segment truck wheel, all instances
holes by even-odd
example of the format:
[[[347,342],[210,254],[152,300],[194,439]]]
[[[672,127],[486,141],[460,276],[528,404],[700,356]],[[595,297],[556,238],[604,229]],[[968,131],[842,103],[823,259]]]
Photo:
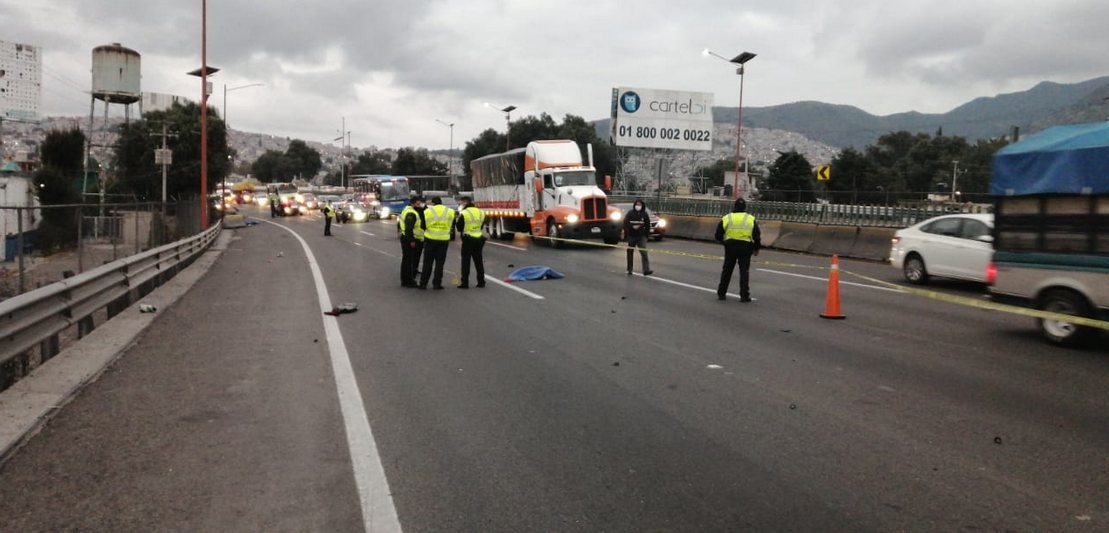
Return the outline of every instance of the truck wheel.
[[[547,240],[553,248],[563,248],[565,244],[564,241],[558,240],[561,236],[556,222],[552,219],[548,221],[547,232],[547,236],[551,238]]]
[[[1070,322],[1047,319],[1039,319],[1040,327],[1047,340],[1056,345],[1071,347],[1085,346],[1091,341],[1096,332],[1091,328],[1076,325]],[[1090,307],[1082,296],[1070,290],[1062,289],[1048,291],[1040,300],[1038,308],[1042,310],[1052,312],[1088,318],[1092,318],[1093,314]]]
[[[911,253],[905,260],[903,268],[903,273],[906,279],[912,283],[922,285],[927,283],[929,277],[923,259],[917,253]]]

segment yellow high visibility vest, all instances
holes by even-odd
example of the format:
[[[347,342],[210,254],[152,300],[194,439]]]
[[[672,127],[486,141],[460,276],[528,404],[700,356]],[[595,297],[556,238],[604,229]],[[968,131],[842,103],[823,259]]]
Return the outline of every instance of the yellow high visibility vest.
[[[416,219],[414,223],[413,232],[413,237],[415,240],[422,241],[424,240],[424,230],[420,223],[420,212],[409,204],[401,211],[399,223],[402,235],[406,234],[407,230],[406,223],[407,216],[411,214],[415,215]]]
[[[440,204],[428,207],[424,212],[424,217],[426,226],[426,230],[424,235],[425,239],[441,241],[448,241],[450,238],[451,230],[455,217],[455,212],[447,207]]]
[[[482,228],[485,218],[484,212],[479,208],[471,206],[461,211],[464,220],[463,233],[475,238],[479,238],[483,237]]]
[[[335,211],[334,207],[331,206],[331,205],[327,205],[323,207],[323,212],[326,218],[330,219],[334,217]]]
[[[747,213],[731,213],[722,217],[722,221],[725,232],[724,241],[733,240],[753,242],[753,231],[755,223],[755,217]]]

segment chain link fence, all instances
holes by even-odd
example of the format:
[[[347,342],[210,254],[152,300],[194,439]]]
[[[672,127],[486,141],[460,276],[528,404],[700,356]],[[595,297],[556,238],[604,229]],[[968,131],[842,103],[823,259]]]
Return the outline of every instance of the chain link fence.
[[[200,199],[190,199],[171,203],[147,202],[61,205],[28,207],[0,206],[0,218],[5,232],[0,267],[0,301],[80,273],[103,264],[200,233]]]

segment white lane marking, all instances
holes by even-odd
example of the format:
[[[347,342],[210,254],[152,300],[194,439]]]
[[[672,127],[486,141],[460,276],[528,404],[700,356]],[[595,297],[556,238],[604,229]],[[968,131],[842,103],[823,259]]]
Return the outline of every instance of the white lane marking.
[[[375,440],[368,419],[364,403],[336,317],[324,316],[323,321],[341,408],[356,483],[359,493],[364,530],[368,532],[400,532],[401,528]],[[333,308],[320,268],[307,242],[296,232],[279,224],[263,220],[294,235],[305,251],[314,280],[321,311],[329,311]]]
[[[375,236],[375,234],[368,232],[364,231],[360,231],[360,233],[370,236]]]
[[[642,276],[642,274],[634,274],[634,275],[663,282],[696,290],[713,293],[715,294],[718,290],[710,288],[702,287],[685,283],[655,276],[656,275],[646,276]],[[735,298],[740,298],[740,295],[728,292],[727,295]],[[757,301],[756,297],[751,299]]]
[[[713,370],[722,370],[724,367],[720,365],[714,364],[710,364],[705,368]]]
[[[490,277],[486,277],[486,281],[491,281],[495,283],[510,289],[516,291],[529,297],[534,299],[541,300],[546,299],[542,296],[520,288],[510,283],[494,278]]]
[[[827,281],[828,278],[824,277],[812,276],[793,273],[767,269],[759,268],[755,270],[764,272],[809,279],[821,281]],[[852,282],[842,281],[841,279],[840,284],[854,286],[871,289],[899,293],[905,293],[905,291],[890,288]]]
[[[521,251],[527,251],[527,248],[519,247],[497,242],[487,241],[487,244],[507,248],[513,249]]]

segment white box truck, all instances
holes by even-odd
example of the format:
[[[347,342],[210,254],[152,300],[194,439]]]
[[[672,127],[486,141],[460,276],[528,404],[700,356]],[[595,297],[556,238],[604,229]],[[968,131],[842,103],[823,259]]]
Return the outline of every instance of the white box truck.
[[[587,144],[589,165],[583,165],[580,146],[572,140],[532,141],[525,147],[483,157],[471,162],[474,203],[486,212],[486,224],[491,236],[510,239],[514,234],[529,234],[534,237],[550,237],[549,242],[556,247],[564,246],[566,239],[601,239],[607,244],[619,243],[622,227],[622,211],[609,205],[605,191],[612,187],[607,177],[604,191],[598,186],[596,171],[592,164],[592,147]]]

